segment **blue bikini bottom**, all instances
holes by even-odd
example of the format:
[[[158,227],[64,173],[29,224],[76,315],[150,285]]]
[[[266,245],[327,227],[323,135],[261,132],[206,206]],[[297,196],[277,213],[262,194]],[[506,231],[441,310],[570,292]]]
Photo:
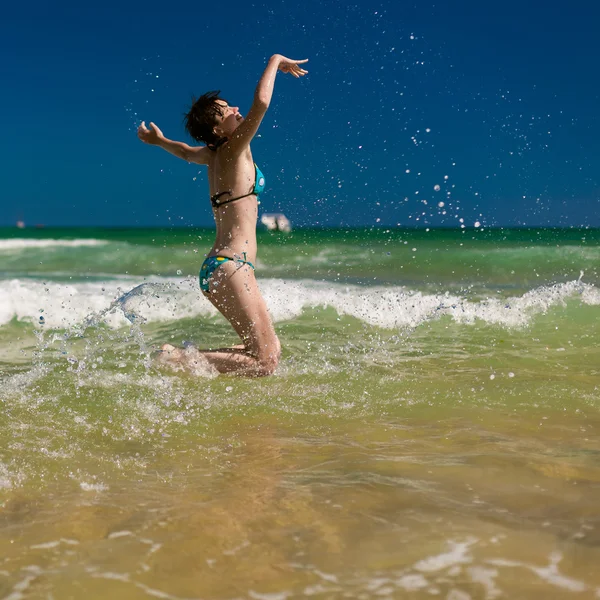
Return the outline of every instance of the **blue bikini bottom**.
[[[206,258],[201,267],[200,274],[199,272],[200,287],[203,292],[210,293],[209,288],[210,280],[215,270],[220,266],[228,261],[232,261],[240,265],[248,264],[253,269],[255,269],[254,265],[249,261],[246,260],[246,253],[242,253],[244,258],[236,257],[233,258],[221,256],[210,256]]]

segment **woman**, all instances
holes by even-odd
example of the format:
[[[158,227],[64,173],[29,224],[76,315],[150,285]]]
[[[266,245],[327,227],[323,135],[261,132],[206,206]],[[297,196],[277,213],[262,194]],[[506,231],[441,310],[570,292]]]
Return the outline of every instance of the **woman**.
[[[252,106],[244,120],[236,106],[231,106],[215,92],[209,92],[195,101],[185,118],[186,128],[191,137],[206,146],[192,147],[184,143],[167,139],[153,122],[148,129],[143,121],[138,130],[138,136],[145,143],[155,145],[188,162],[207,165],[211,199],[216,226],[216,240],[200,270],[200,286],[204,295],[232,325],[242,340],[242,345],[224,349],[200,351],[192,347],[181,349],[168,344],[162,346],[161,361],[175,367],[192,368],[196,364],[210,364],[219,372],[258,377],[272,374],[277,367],[280,355],[280,345],[264,300],[257,285],[253,269],[257,251],[256,230],[258,195],[264,188],[264,177],[253,161],[250,145],[270,104],[277,70],[298,77],[303,76],[308,72],[299,66],[308,60],[292,60],[276,54],[270,60],[257,86]]]

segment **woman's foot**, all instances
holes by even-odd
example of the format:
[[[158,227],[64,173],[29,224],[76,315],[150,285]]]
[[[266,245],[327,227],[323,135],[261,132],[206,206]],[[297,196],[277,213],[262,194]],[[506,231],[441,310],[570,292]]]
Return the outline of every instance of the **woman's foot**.
[[[216,371],[203,354],[191,344],[187,343],[184,348],[179,348],[167,343],[162,345],[161,349],[157,357],[157,362],[162,365],[166,366],[175,371],[186,371],[196,375],[208,375],[215,374]]]

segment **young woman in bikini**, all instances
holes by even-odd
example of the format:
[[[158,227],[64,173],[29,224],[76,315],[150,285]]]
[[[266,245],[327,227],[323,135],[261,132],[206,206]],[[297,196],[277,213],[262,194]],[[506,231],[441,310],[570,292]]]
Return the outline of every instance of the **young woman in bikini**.
[[[231,324],[242,340],[243,345],[215,350],[198,350],[192,347],[181,349],[168,344],[162,345],[161,362],[178,367],[193,367],[199,363],[212,365],[218,372],[254,377],[271,375],[277,367],[280,355],[280,345],[264,300],[256,283],[254,268],[257,250],[256,230],[258,195],[264,188],[264,177],[253,161],[250,145],[270,104],[277,72],[281,71],[299,78],[308,72],[299,66],[308,60],[291,60],[277,54],[270,59],[256,89],[253,103],[246,117],[242,117],[237,107],[231,106],[215,92],[209,92],[195,101],[185,118],[186,129],[193,139],[206,145],[193,147],[183,143],[167,139],[153,122],[148,129],[143,121],[138,130],[138,137],[145,143],[158,146],[187,162],[207,165],[211,199],[216,226],[216,240],[200,270],[200,287],[205,296]]]

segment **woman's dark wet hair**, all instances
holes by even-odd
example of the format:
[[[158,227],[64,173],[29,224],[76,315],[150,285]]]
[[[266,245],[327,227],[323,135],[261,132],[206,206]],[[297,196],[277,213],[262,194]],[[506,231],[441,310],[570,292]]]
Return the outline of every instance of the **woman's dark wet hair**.
[[[221,138],[214,133],[213,129],[217,121],[215,117],[223,115],[222,109],[217,101],[228,102],[219,96],[220,91],[210,91],[197,98],[192,98],[192,106],[188,112],[184,117],[185,128],[189,135],[196,141],[205,143],[210,149],[215,149],[224,142],[227,138]]]

